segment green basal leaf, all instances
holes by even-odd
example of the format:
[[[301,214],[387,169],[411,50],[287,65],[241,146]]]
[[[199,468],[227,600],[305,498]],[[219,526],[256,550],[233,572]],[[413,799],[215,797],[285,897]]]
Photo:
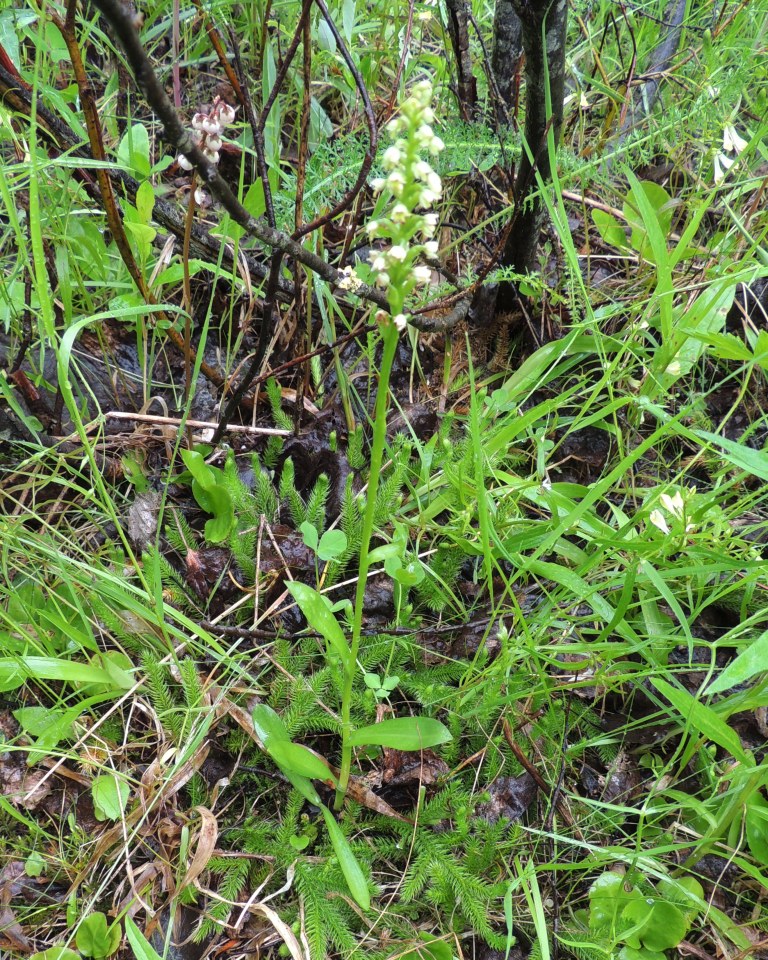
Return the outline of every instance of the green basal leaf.
[[[282,742],[290,742],[290,738],[283,722],[279,715],[267,704],[262,703],[256,705],[251,713],[256,733],[268,752],[274,744]]]
[[[302,745],[291,742],[278,741],[271,744],[268,752],[281,769],[286,772],[291,772],[308,778],[326,781],[331,780],[335,787],[336,779],[324,761]]]
[[[644,947],[651,951],[660,952],[675,947],[685,938],[689,925],[682,911],[676,905],[659,900],[649,903],[646,898],[639,898],[623,910],[622,919],[640,927],[633,936],[629,946],[636,946],[636,940],[640,941]]]
[[[352,746],[377,745],[405,751],[413,751],[432,747],[449,741],[453,738],[447,728],[440,722],[431,718],[410,717],[391,719],[355,730],[351,736]]]
[[[317,552],[318,544],[319,543],[318,532],[314,525],[307,521],[303,521],[299,528],[302,535],[303,541],[308,548],[314,552]]]
[[[76,944],[81,954],[86,957],[91,957],[95,960],[109,956],[116,951],[119,946],[121,938],[120,926],[116,923],[108,924],[106,916],[102,913],[96,912],[83,919],[78,928],[76,936]]]
[[[317,552],[319,559],[324,562],[335,558],[339,556],[346,550],[347,544],[347,538],[345,533],[337,528],[324,533],[318,545]]]
[[[130,793],[129,785],[112,774],[107,774],[96,777],[93,781],[91,788],[95,815],[98,820],[119,820],[125,811]]]
[[[332,844],[350,891],[354,899],[362,909],[367,910],[370,906],[370,896],[366,879],[354,854],[331,812],[327,807],[321,804],[321,809]]]
[[[81,960],[80,955],[71,949],[61,946],[55,946],[49,948],[44,951],[36,953],[29,960]]]

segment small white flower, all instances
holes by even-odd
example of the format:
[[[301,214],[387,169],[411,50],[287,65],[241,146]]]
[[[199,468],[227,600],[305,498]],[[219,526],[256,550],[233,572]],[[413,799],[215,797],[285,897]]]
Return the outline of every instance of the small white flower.
[[[221,150],[222,145],[222,141],[220,137],[216,136],[209,136],[207,140],[206,147],[209,150],[217,152]]]
[[[650,514],[649,519],[651,523],[664,533],[667,534],[670,532],[666,521],[660,510],[653,510]]]
[[[439,219],[437,214],[433,213],[426,213],[423,218],[423,224],[421,231],[424,238],[428,239],[434,236],[438,225]]]
[[[427,283],[430,281],[432,273],[430,268],[425,265],[418,265],[413,268],[412,274],[415,280],[419,283]]]
[[[660,502],[670,515],[678,519],[682,518],[684,510],[684,502],[680,491],[676,491],[673,497],[665,493],[660,495]]]
[[[208,198],[206,194],[202,189],[203,188],[198,187],[194,192],[194,199],[196,203],[200,206],[204,206],[208,203]]]
[[[382,271],[386,269],[387,262],[385,258],[380,252],[372,252],[369,257],[372,269],[375,271]]]
[[[219,102],[217,110],[220,123],[225,126],[230,124],[234,121],[236,108],[231,106],[223,101]]]
[[[390,285],[390,275],[385,271],[383,270],[378,273],[375,281],[376,285],[380,287],[385,288]]]
[[[744,140],[737,132],[733,124],[729,124],[724,128],[723,137],[723,149],[727,152],[734,152],[738,155],[742,153],[748,145],[748,141]]]
[[[397,203],[392,210],[391,215],[392,221],[397,224],[401,224],[405,222],[410,215],[410,211],[403,203]]]
[[[432,191],[438,198],[442,191],[442,183],[440,177],[435,171],[432,171],[426,181],[428,189]]]
[[[212,150],[206,147],[203,151],[204,156],[213,164],[218,164],[220,157],[218,151]]]
[[[434,172],[430,164],[423,160],[418,160],[413,167],[414,176],[425,183]]]
[[[200,131],[204,130],[204,124],[207,120],[207,116],[205,114],[198,112],[193,117],[192,121],[192,125],[193,129]]]
[[[436,257],[438,253],[439,247],[438,243],[435,241],[428,241],[424,244],[424,248],[427,255],[431,257]]]
[[[714,159],[714,182],[716,185],[722,182],[727,174],[728,171],[736,161],[722,153],[716,155]]]
[[[397,117],[391,120],[386,124],[385,129],[390,136],[394,138],[400,131],[402,127],[402,122],[401,118]]]
[[[222,128],[218,120],[207,116],[203,121],[202,126],[202,130],[207,134],[217,136],[222,132]]]
[[[428,145],[429,153],[434,156],[438,155],[445,147],[445,143],[439,136],[435,135],[432,139],[431,143]]]
[[[395,146],[390,146],[385,151],[382,158],[382,164],[386,170],[393,170],[400,165],[402,157],[401,151]]]
[[[365,230],[369,238],[372,239],[376,237],[380,226],[378,221],[374,220],[368,222],[365,227]]]
[[[380,193],[384,188],[386,184],[386,180],[383,178],[375,178],[371,180],[371,187],[374,193]]]
[[[428,147],[434,136],[433,128],[428,124],[423,124],[416,130],[416,138],[420,147]]]
[[[406,259],[408,251],[404,246],[398,244],[391,247],[387,254],[393,261],[402,262]]]
[[[434,192],[426,187],[425,187],[420,191],[419,202],[419,206],[425,208],[429,208],[435,201],[439,199],[439,194],[434,193]]]
[[[179,166],[182,170],[189,171],[193,170],[193,165],[187,158],[184,154],[179,154],[177,158],[177,162]]]
[[[405,329],[407,325],[408,319],[407,315],[401,313],[397,315],[393,318],[396,328],[401,332]]]
[[[387,185],[395,196],[399,197],[402,193],[405,183],[405,179],[403,173],[399,170],[393,170],[388,176],[386,181]]]

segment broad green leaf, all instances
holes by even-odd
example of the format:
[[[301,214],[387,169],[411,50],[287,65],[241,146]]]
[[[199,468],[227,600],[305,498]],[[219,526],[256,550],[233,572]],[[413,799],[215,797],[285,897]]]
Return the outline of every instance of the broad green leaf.
[[[117,156],[120,165],[138,177],[136,178],[142,180],[149,176],[150,171],[149,150],[149,139],[147,129],[141,124],[134,124],[127,130],[118,147]]]
[[[318,532],[315,526],[308,521],[303,521],[299,528],[302,535],[303,541],[308,548],[314,552],[317,552],[318,545],[319,541]]]
[[[33,851],[27,858],[24,865],[24,869],[27,876],[34,877],[40,877],[44,872],[46,865],[46,860],[39,851]]]
[[[269,754],[284,771],[289,771],[308,778],[324,781],[331,780],[335,786],[336,781],[334,776],[324,761],[302,745],[284,741],[278,741],[272,743],[268,749]]]
[[[150,181],[146,179],[139,187],[136,194],[135,203],[136,209],[142,224],[149,225],[151,220],[155,202],[154,190]]]
[[[126,937],[136,960],[163,960],[160,956],[154,949],[132,919],[126,915],[125,922]]]
[[[603,241],[612,247],[627,248],[627,239],[624,229],[612,215],[606,212],[596,209],[592,211],[592,218]]]
[[[330,609],[328,601],[319,593],[307,585],[294,581],[286,585],[311,627],[323,636],[333,650],[341,659],[345,669],[350,669],[349,660],[350,654],[348,645],[341,627]]]
[[[331,812],[322,804],[321,809],[332,844],[351,894],[360,907],[366,910],[370,908],[370,897],[367,883],[359,864],[347,840],[343,834]]]
[[[732,756],[748,764],[752,764],[742,746],[738,734],[709,707],[695,698],[686,690],[681,687],[675,687],[660,678],[652,677],[651,681],[656,688],[672,705],[682,718],[685,726],[695,736],[701,735],[728,751]]]
[[[659,952],[676,947],[684,938],[690,927],[682,911],[676,905],[659,900],[654,901],[650,905],[645,897],[636,900],[626,907],[621,918],[635,925],[641,925],[639,930],[632,936],[632,941],[639,940],[646,949]],[[636,946],[635,941],[629,946]]]
[[[62,946],[54,946],[33,955],[29,960],[81,960],[80,955],[73,950]]]
[[[324,562],[335,558],[339,556],[346,550],[347,544],[347,538],[345,532],[335,529],[324,532],[317,548],[317,553],[320,560]]]
[[[91,788],[96,819],[101,821],[106,819],[113,820],[119,820],[125,811],[130,793],[129,785],[121,780],[115,774],[105,774],[94,779]]]
[[[271,755],[273,749],[282,745],[291,744],[286,728],[278,714],[266,704],[257,704],[252,713],[252,717],[256,734],[261,741],[266,751]],[[299,793],[309,802],[315,805],[320,805],[320,797],[312,784],[307,778],[286,768],[283,773]]]
[[[618,930],[627,925],[619,923],[619,918],[628,905],[636,900],[641,894],[633,887],[629,890],[625,889],[625,879],[623,875],[608,870],[595,879],[589,890],[590,909],[589,914],[589,924],[591,929],[609,928],[614,936],[618,936]]]
[[[387,720],[355,730],[350,739],[353,746],[380,745],[404,751],[413,751],[431,747],[450,741],[452,737],[447,728],[440,722],[432,718],[414,717],[407,717]]]
[[[262,703],[256,705],[251,713],[256,733],[266,749],[270,750],[274,744],[282,742],[290,743],[290,738],[283,722],[279,715],[268,704]]]
[[[83,919],[78,928],[76,935],[76,944],[81,954],[86,957],[91,957],[95,960],[109,956],[117,950],[121,939],[120,926],[116,923],[108,924],[106,916],[102,913],[96,912]]]
[[[765,631],[729,664],[722,671],[719,675],[707,688],[707,693],[719,693],[747,680],[759,673],[768,672],[768,631]]]

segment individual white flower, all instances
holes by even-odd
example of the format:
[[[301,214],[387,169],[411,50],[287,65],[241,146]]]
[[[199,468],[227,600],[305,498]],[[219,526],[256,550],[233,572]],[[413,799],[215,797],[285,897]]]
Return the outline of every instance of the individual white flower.
[[[416,139],[420,147],[428,147],[434,136],[433,128],[428,124],[424,123],[416,130]]]
[[[405,183],[405,179],[403,173],[399,170],[393,170],[388,176],[386,180],[387,185],[395,196],[399,197],[402,193]]]
[[[748,141],[744,140],[737,132],[733,124],[727,124],[724,129],[723,136],[723,149],[727,152],[734,152],[738,155],[742,153],[748,145]]]
[[[388,134],[392,137],[395,137],[402,128],[402,122],[401,118],[397,117],[391,120],[386,124],[385,129]]]
[[[393,320],[397,329],[401,332],[405,329],[407,325],[408,319],[407,315],[400,313],[395,316]]]
[[[187,158],[184,154],[179,154],[177,158],[177,162],[181,169],[186,171],[190,171],[193,169],[193,165]]]
[[[397,146],[390,146],[385,151],[382,158],[382,164],[386,170],[393,170],[399,166],[402,156],[401,152]]]
[[[379,221],[373,220],[368,222],[365,227],[366,232],[369,238],[375,238],[379,229]]]
[[[424,245],[424,249],[427,255],[431,257],[436,257],[438,253],[439,247],[438,243],[435,241],[427,241]]]
[[[204,130],[204,124],[207,120],[207,116],[201,112],[197,112],[193,117],[192,121],[192,125],[193,129],[200,131]]]
[[[225,126],[230,124],[234,121],[236,108],[223,101],[219,101],[217,113],[218,112],[219,121]]]
[[[716,154],[714,160],[714,171],[713,180],[716,185],[720,184],[725,178],[730,167],[734,164],[735,160],[728,157],[724,154]]]
[[[381,271],[386,270],[387,262],[384,256],[379,252],[374,251],[370,255],[369,259],[373,270],[376,271]]]
[[[439,199],[440,194],[434,192],[425,186],[421,191],[419,197],[419,205],[423,208],[428,208]]]
[[[206,134],[217,136],[223,131],[219,121],[211,117],[207,117],[203,120],[202,129]]]
[[[412,274],[414,279],[419,283],[427,283],[431,280],[432,272],[428,266],[424,265],[418,265],[413,267]]]
[[[393,245],[388,252],[388,257],[397,262],[402,262],[406,259],[408,251],[405,246],[399,245]]]
[[[666,535],[670,532],[669,528],[663,514],[658,510],[652,510],[649,516],[649,521]]]
[[[434,172],[430,164],[423,160],[418,160],[414,165],[413,169],[414,175],[417,179],[425,183]]]
[[[222,141],[220,137],[216,136],[209,136],[207,140],[206,147],[208,149],[217,152],[221,150],[222,145]]]
[[[445,148],[445,143],[439,136],[435,135],[428,146],[428,149],[431,155],[436,156]]]
[[[428,213],[423,216],[423,225],[421,229],[422,236],[426,239],[433,237],[437,228],[439,220],[438,215],[434,213]]]
[[[376,193],[380,193],[384,188],[386,184],[386,180],[383,178],[375,178],[371,180],[371,189]]]
[[[204,156],[213,164],[218,164],[220,159],[219,151],[212,150],[207,147],[203,151]]]
[[[428,189],[432,191],[438,198],[441,195],[442,189],[442,183],[440,177],[435,171],[432,171],[428,177],[426,182]]]
[[[410,215],[410,212],[404,204],[398,203],[393,208],[390,215],[393,222],[397,224],[401,224],[405,222]]]
[[[390,285],[390,275],[385,271],[383,270],[377,273],[375,284],[380,287],[385,288]]]
[[[676,491],[674,495],[671,496],[665,493],[660,495],[660,502],[670,515],[678,519],[682,518],[684,510],[684,502],[680,491]]]
[[[199,186],[194,192],[194,199],[196,203],[200,206],[204,206],[208,203],[208,199],[207,195]]]

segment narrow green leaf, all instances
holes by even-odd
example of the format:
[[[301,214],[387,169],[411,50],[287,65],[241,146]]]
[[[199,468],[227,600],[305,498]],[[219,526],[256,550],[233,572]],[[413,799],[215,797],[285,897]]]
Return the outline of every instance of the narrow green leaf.
[[[163,960],[160,956],[154,949],[132,919],[128,916],[125,917],[125,926],[126,936],[133,953],[136,960]]]
[[[307,585],[294,581],[286,585],[311,627],[323,636],[335,653],[340,657],[346,669],[349,665],[350,654],[348,645],[341,627],[333,614],[327,601],[321,594]]]
[[[707,693],[719,693],[747,680],[759,673],[768,672],[768,631],[765,631],[732,661],[707,688]]]
[[[741,744],[738,734],[709,707],[695,698],[686,690],[681,687],[675,687],[660,678],[651,677],[651,681],[659,692],[666,698],[680,715],[686,727],[694,736],[701,735],[728,751],[731,755],[745,763],[751,763]]]
[[[274,744],[281,742],[290,742],[290,738],[283,722],[279,715],[266,703],[256,704],[252,712],[252,718],[256,733],[266,749],[270,751]]]
[[[360,907],[366,910],[370,908],[370,897],[367,883],[359,864],[347,840],[344,836],[330,810],[322,804],[321,809],[332,844],[351,894]]]
[[[412,751],[432,747],[449,741],[453,738],[447,728],[440,722],[431,718],[415,717],[406,717],[387,720],[355,730],[350,739],[353,746],[374,745],[384,746],[404,751]]]

